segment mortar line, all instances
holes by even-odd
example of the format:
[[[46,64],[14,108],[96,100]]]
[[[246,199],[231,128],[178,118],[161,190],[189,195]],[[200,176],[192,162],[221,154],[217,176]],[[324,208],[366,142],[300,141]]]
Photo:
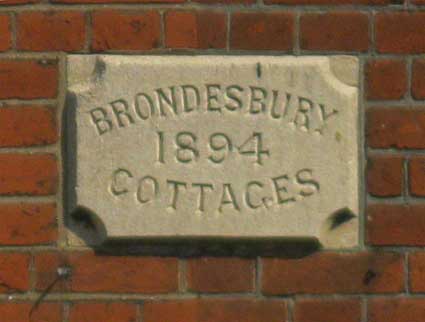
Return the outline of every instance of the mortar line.
[[[359,121],[358,129],[359,133],[358,138],[359,151],[358,162],[359,162],[358,169],[358,176],[359,186],[358,190],[359,198],[359,223],[358,236],[360,249],[365,247],[365,232],[367,200],[366,184],[365,175],[366,177],[367,152],[366,147],[365,132],[366,128],[365,123],[366,118],[365,111],[365,101],[366,99],[364,93],[365,86],[364,82],[365,76],[365,58],[360,57],[359,60],[359,91],[358,96],[359,108],[358,123]]]
[[[85,14],[85,24],[86,22],[85,31],[85,39],[84,52],[89,53],[91,53],[91,51],[93,40],[93,34],[92,32],[93,28],[92,15],[92,11],[86,11]]]
[[[11,12],[9,15],[10,19],[10,23],[11,41],[11,49],[12,51],[16,51],[17,47],[17,16],[16,12]]]
[[[62,116],[64,112],[65,99],[66,81],[66,59],[64,54],[59,61],[58,66],[60,74],[59,78],[58,107],[57,119],[59,124],[58,128],[60,139],[59,143],[56,147],[56,151],[57,159],[59,170],[59,184],[57,193],[56,195],[57,213],[58,233],[59,231],[58,245],[59,249],[63,249],[67,244],[67,233],[65,225],[65,215],[63,204],[64,182],[63,173],[64,169],[63,165],[64,165],[62,152],[63,138],[63,131]]]
[[[409,175],[409,169],[408,165],[410,161],[410,155],[408,155],[404,157],[402,162],[402,196],[405,201],[406,204],[407,202],[408,199],[409,201],[409,179],[408,181]]]
[[[368,322],[368,300],[364,297],[362,297],[361,300],[361,321],[364,322]]]
[[[165,24],[166,14],[166,10],[161,10],[159,11],[160,19],[160,43],[159,48],[164,49],[166,48],[166,28]]]
[[[226,52],[229,52],[231,47],[231,31],[232,19],[231,12],[227,10],[226,13],[226,24],[227,22],[226,29]]]

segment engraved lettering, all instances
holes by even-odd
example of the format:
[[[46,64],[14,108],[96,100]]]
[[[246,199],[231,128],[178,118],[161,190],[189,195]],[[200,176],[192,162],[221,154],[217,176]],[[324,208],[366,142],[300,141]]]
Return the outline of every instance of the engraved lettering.
[[[288,184],[289,179],[288,175],[283,175],[278,177],[272,178],[272,182],[273,182],[277,200],[279,205],[280,204],[284,204],[289,202],[293,202],[296,200],[295,197],[290,197],[288,196],[286,197],[282,195],[283,193],[288,194],[287,184]]]
[[[226,109],[233,111],[240,109],[242,109],[243,105],[243,104],[242,100],[240,96],[243,92],[243,88],[237,85],[231,85],[226,88],[225,94],[226,96],[231,102],[225,104]]]
[[[135,102],[135,107],[136,115],[141,118],[139,119],[146,120],[150,117],[150,116],[154,114],[154,104],[152,99],[148,94],[144,93],[139,93],[136,95]],[[145,106],[145,111],[143,114],[142,109],[143,111],[143,106]],[[142,102],[144,101],[145,103]]]
[[[221,114],[221,108],[219,100],[218,95],[221,89],[221,86],[217,84],[208,84],[206,85],[207,95],[207,110],[210,111],[220,112]]]
[[[252,114],[257,114],[262,113],[266,111],[266,104],[267,92],[265,88],[251,86],[250,89],[251,90],[249,112]]]
[[[197,137],[193,133],[187,132],[181,132],[176,135],[175,143],[177,146],[176,155],[176,159],[180,162],[184,163],[188,163],[199,157],[199,152],[196,146]]]
[[[162,116],[166,116],[165,109],[164,111],[165,106],[171,107],[171,111],[175,114],[173,115],[178,115],[177,104],[177,102],[175,92],[175,88],[176,87],[172,86],[168,88],[169,94],[165,93],[165,90],[160,88],[155,90],[156,95],[159,109],[160,113]]]
[[[119,127],[123,127],[126,126],[126,122],[128,125],[134,123],[134,118],[130,115],[129,111],[129,107],[126,101],[122,99],[120,99],[109,103],[111,106],[117,121]]]
[[[227,205],[232,205],[234,209],[239,211],[240,209],[236,201],[235,193],[234,192],[232,187],[230,183],[226,183],[224,184],[223,185],[223,189],[220,204],[218,209],[220,213],[221,212],[223,211],[223,207]]]
[[[199,109],[200,101],[200,95],[199,91],[196,86],[190,85],[183,85],[181,86],[183,93],[184,111],[187,112],[191,112],[191,111]],[[192,97],[192,100],[189,98]],[[193,101],[192,103],[191,105],[191,101]]]
[[[193,182],[192,187],[198,187],[199,189],[199,194],[197,210],[204,212],[205,210],[205,195],[206,189],[208,189],[212,191],[214,190],[214,188],[213,184],[203,183],[194,183]]]
[[[108,114],[107,113],[103,108],[99,107],[91,110],[90,111],[91,119],[96,128],[99,135],[101,135],[113,129],[112,121],[108,118]]]
[[[174,209],[175,211],[177,208],[177,203],[179,196],[180,187],[182,187],[186,188],[187,186],[188,185],[184,182],[182,182],[171,180],[167,180],[167,185],[172,187],[172,194],[169,207]]]
[[[296,180],[298,184],[302,185],[302,188],[299,194],[305,197],[313,195],[314,193],[319,191],[320,187],[319,183],[315,180],[313,178],[313,171],[310,169],[300,169],[296,174]]]
[[[159,186],[157,181],[154,177],[150,176],[145,176],[139,180],[139,182],[136,195],[137,196],[137,200],[142,204],[144,204],[152,201],[158,197],[159,193]],[[149,182],[151,183],[152,191],[150,199],[149,197],[145,198],[143,193],[144,191],[144,184]]]
[[[264,200],[261,202],[253,203],[251,198],[252,196],[253,190],[250,188],[256,187],[257,189],[259,188],[261,189],[265,186],[260,182],[256,181],[252,181],[247,184],[245,195],[245,201],[249,208],[254,209],[260,208],[263,205],[264,201]]]
[[[125,182],[123,185],[123,181],[126,182],[125,176],[127,178],[133,178],[133,176],[130,171],[127,170],[122,168],[119,168],[113,172],[112,181],[110,188],[111,191],[113,195],[118,196],[124,194],[128,192],[128,190],[126,187]]]

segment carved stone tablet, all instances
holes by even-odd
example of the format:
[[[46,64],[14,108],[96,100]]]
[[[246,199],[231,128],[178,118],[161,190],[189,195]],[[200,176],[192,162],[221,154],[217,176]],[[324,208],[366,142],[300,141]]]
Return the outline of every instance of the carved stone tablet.
[[[91,214],[103,232],[103,238],[243,238],[316,238],[326,247],[351,247],[357,245],[359,206],[359,155],[358,62],[355,57],[344,56],[302,57],[282,56],[122,56],[70,55],[67,70],[68,91],[67,122],[70,127],[68,157],[72,159],[68,185],[71,210],[84,209]]]

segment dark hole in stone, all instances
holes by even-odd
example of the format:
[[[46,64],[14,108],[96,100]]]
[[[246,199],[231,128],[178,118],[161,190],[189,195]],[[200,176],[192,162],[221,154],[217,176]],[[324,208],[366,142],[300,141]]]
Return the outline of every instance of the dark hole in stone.
[[[96,58],[96,60],[93,72],[94,77],[96,81],[102,79],[104,74],[106,70],[106,65],[104,61],[100,58]]]
[[[363,280],[363,284],[365,285],[369,285],[373,279],[377,276],[376,272],[375,272],[372,270],[368,270],[365,274]]]
[[[357,216],[347,208],[344,208],[334,213],[330,218],[331,221],[330,230],[333,230],[345,223],[356,217]]]
[[[96,226],[94,222],[92,217],[88,211],[82,208],[77,208],[71,215],[72,219],[76,221],[78,223],[84,226],[85,229],[96,231]]]

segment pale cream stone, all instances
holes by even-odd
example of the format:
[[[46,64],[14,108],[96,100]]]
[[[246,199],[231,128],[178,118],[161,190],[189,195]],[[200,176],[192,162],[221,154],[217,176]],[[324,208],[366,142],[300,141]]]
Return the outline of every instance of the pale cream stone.
[[[241,239],[253,238],[294,239],[315,238],[328,248],[349,248],[358,244],[359,200],[359,123],[358,94],[359,66],[357,58],[346,56],[157,56],[69,55],[67,67],[68,97],[66,109],[68,129],[67,168],[68,210],[83,209],[90,215],[97,232],[88,236],[92,244],[108,239],[135,238],[198,238]],[[76,235],[83,235],[85,224],[69,223]]]

